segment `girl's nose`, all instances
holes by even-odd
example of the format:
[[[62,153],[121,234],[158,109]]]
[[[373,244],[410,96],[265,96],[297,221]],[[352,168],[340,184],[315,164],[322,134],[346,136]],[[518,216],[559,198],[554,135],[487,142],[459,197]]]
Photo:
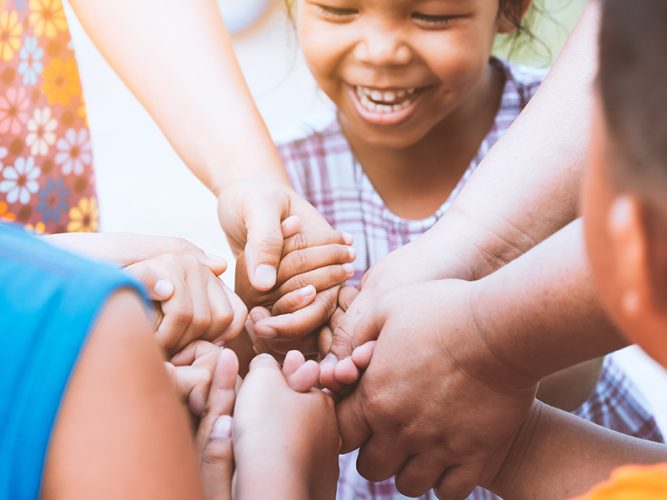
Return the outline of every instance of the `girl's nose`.
[[[413,54],[411,48],[396,33],[376,31],[371,33],[367,33],[359,42],[355,48],[355,55],[358,60],[366,64],[377,66],[389,66],[404,65],[412,62]]]

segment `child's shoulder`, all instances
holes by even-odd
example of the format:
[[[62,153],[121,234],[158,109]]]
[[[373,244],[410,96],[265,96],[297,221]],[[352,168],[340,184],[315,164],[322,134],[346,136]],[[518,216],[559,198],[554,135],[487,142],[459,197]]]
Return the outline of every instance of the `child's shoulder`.
[[[504,73],[506,82],[503,93],[505,98],[504,101],[508,103],[513,103],[517,105],[519,109],[523,109],[528,102],[534,95],[549,72],[551,68],[540,68],[511,62],[493,57],[492,62],[498,69]]]

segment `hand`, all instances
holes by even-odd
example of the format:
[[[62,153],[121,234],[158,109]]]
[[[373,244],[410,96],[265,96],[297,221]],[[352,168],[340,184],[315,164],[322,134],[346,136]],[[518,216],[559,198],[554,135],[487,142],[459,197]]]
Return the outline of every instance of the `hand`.
[[[484,274],[490,270],[485,255],[465,238],[450,237],[444,244],[441,240],[443,219],[432,229],[414,241],[388,254],[370,268],[364,276],[360,285],[360,293],[352,301],[347,299],[345,310],[349,312],[333,323],[328,341],[322,341],[339,360],[350,355],[355,346],[352,341],[359,323],[367,321],[367,317],[384,295],[397,288],[422,282],[446,278],[473,280],[479,273]],[[451,230],[444,235],[453,235]],[[442,248],[448,248],[443,254]]]
[[[368,366],[354,391],[336,407],[345,452],[361,446],[357,466],[360,473],[369,480],[378,481],[396,475],[397,488],[406,495],[419,496],[434,486],[444,498],[463,498],[478,484],[494,477],[531,407],[537,382],[513,371],[490,351],[481,332],[476,331],[472,297],[474,282],[448,280],[424,283],[395,290],[373,307],[358,330],[360,339],[378,338]],[[363,343],[355,338],[355,345]]]
[[[219,344],[230,342],[241,332],[247,315],[247,310],[241,301],[218,277],[226,268],[225,261],[215,261],[205,265],[201,259],[190,255],[163,254],[128,266],[125,270],[144,284],[156,305],[156,337],[161,346],[173,353],[181,349],[194,340],[199,339],[211,340]]]
[[[252,287],[246,273],[245,254],[241,254],[237,260],[235,290],[250,310],[256,306],[267,307],[274,316],[296,311],[313,302],[316,293],[341,284],[353,275],[354,269],[351,263],[357,255],[351,246],[352,241],[350,235],[332,230],[316,234],[303,234],[298,227],[296,234],[287,229],[287,223],[297,217],[290,217],[282,223],[284,242],[282,256],[278,269],[276,286],[268,292],[258,292]],[[314,324],[316,328],[329,318],[318,318]]]
[[[237,472],[235,498],[297,498],[331,499],[335,497],[338,468],[339,435],[332,401],[330,397],[315,389],[299,392],[292,389],[276,361],[268,355],[259,355],[252,361],[250,371],[240,388],[234,414],[234,444]],[[310,383],[317,381],[317,365],[311,361],[301,365],[301,370],[310,371]],[[296,353],[289,353],[285,365],[303,363],[303,358]]]
[[[218,212],[220,222],[235,256],[244,251],[247,270],[246,273],[252,286],[259,291],[267,291],[275,286],[278,266],[282,256],[283,242],[281,223],[291,215],[298,215],[302,223],[304,232],[310,233],[331,230],[331,227],[317,210],[281,180],[268,177],[261,179],[255,179],[233,182],[225,187],[220,193],[218,200]]]

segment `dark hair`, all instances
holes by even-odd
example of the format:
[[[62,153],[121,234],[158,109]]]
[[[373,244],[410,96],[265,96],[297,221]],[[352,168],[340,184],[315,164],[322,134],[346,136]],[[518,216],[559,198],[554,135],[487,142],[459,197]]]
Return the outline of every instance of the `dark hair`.
[[[522,18],[521,14],[524,10],[524,6],[528,0],[500,0],[500,12],[504,12],[510,22],[514,25],[515,29],[513,37],[517,38],[524,36],[530,39],[535,39],[534,35],[530,29],[528,19],[532,16],[533,12],[540,9],[535,5],[538,0],[533,0],[531,4],[531,8],[528,14]],[[284,4],[289,17],[293,20],[293,12],[295,0],[284,0]]]
[[[639,190],[647,202],[667,200],[667,62],[664,57],[667,46],[667,0],[637,0],[631,3],[626,0],[603,0],[600,36],[600,65],[598,81],[613,159],[610,166],[614,176],[621,186]]]

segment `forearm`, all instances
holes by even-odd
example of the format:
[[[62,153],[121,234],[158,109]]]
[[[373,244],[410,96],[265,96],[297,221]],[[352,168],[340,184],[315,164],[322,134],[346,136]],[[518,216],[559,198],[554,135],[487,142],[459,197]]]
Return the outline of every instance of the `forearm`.
[[[598,12],[597,2],[591,1],[556,64],[538,92],[505,135],[489,152],[445,216],[425,237],[437,249],[456,249],[458,261],[443,258],[433,262],[440,277],[452,277],[452,270],[462,278],[479,278],[509,262],[575,218],[578,211],[578,200],[585,162],[593,84],[596,73]],[[466,267],[460,268],[462,258]]]
[[[566,367],[609,353],[627,344],[608,318],[599,303],[585,255],[581,221],[577,220],[503,268],[473,284],[472,306],[477,328],[486,346],[498,360],[512,371],[533,380],[540,379]]]
[[[185,239],[174,237],[156,236],[121,232],[119,233],[65,233],[42,236],[45,240],[54,245],[90,258],[107,261],[125,267],[156,256],[168,253],[181,255],[188,254],[196,256],[204,256],[203,251]]]
[[[181,1],[177,0],[71,0],[72,6],[85,29],[101,52],[156,121],[188,167],[215,193],[234,180],[269,175],[287,183],[287,177],[267,130],[254,104],[235,58],[233,49],[214,0]]]
[[[606,429],[564,412],[536,402],[529,417],[517,437],[496,480],[490,487],[496,493],[504,498],[523,499],[561,499],[584,493],[596,484],[606,479],[614,468],[627,464],[654,463],[667,460],[667,448],[663,445],[631,437]]]

